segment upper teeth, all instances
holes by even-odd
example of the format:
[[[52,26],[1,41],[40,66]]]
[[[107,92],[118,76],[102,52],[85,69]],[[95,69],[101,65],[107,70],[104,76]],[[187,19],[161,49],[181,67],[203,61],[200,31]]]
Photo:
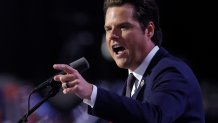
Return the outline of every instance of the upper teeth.
[[[111,47],[113,48],[117,48],[122,46],[118,44],[117,44],[116,44]]]
[[[120,51],[124,50],[125,48],[118,44],[112,46],[113,50],[116,54]]]

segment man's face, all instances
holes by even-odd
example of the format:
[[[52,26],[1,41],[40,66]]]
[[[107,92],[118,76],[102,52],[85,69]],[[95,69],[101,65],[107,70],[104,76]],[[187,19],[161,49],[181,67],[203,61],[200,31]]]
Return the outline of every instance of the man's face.
[[[106,41],[106,42],[108,50],[118,66],[118,67],[128,69],[134,70],[141,64],[142,60],[146,57],[147,53],[148,42],[150,42],[150,37],[147,36],[147,31],[146,29],[143,31],[140,26],[139,22],[135,19],[133,18],[134,10],[132,6],[128,4],[124,4],[124,5],[117,7],[111,7],[107,9],[105,20]]]

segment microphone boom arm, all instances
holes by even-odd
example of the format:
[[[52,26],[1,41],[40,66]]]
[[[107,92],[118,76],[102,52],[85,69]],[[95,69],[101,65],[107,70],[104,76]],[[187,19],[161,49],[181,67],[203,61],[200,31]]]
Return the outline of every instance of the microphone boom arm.
[[[28,120],[28,116],[29,116],[37,109],[45,102],[52,97],[58,93],[58,91],[55,91],[58,89],[52,89],[48,92],[50,93],[45,97],[32,108],[16,123],[26,123]]]

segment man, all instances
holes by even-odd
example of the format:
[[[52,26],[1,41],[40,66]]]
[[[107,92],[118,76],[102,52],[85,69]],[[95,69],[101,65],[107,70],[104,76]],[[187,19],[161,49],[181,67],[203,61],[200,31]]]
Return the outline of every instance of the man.
[[[118,67],[128,69],[129,74],[134,76],[135,80],[132,86],[128,87],[129,84],[126,84],[122,96],[110,92],[89,83],[74,69],[65,64],[58,64],[54,65],[54,69],[65,71],[68,74],[62,75],[57,75],[53,78],[57,81],[61,81],[64,89],[62,93],[73,93],[83,99],[84,103],[89,104],[89,113],[113,122],[126,123],[204,123],[204,115],[201,92],[200,89],[199,84],[195,76],[187,65],[178,59],[172,56],[164,49],[160,47],[161,41],[161,34],[159,26],[158,9],[154,2],[150,0],[105,0],[105,20],[106,42],[108,50],[115,61]],[[131,94],[127,94],[129,87],[131,90]],[[65,86],[67,82],[67,87]]]

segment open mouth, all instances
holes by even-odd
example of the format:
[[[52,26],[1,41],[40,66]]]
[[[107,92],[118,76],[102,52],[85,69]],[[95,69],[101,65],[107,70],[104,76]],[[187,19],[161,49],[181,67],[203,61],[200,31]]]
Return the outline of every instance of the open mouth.
[[[112,46],[113,51],[117,54],[120,52],[124,51],[126,49],[124,47],[118,44]]]

